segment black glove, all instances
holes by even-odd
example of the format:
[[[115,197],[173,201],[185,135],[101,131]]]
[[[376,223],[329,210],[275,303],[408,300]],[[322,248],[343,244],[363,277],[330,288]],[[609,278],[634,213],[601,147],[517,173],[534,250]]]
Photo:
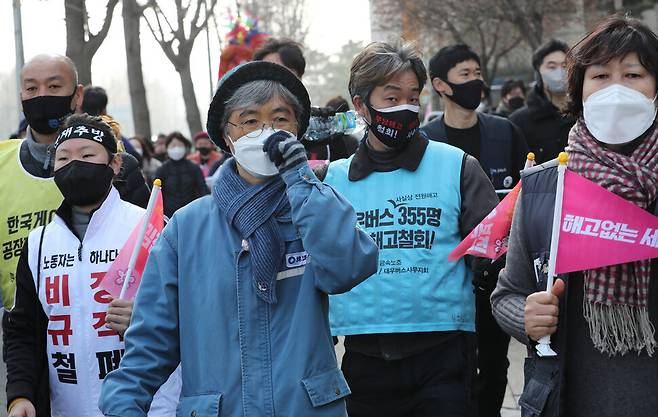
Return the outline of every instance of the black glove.
[[[283,173],[301,165],[307,163],[307,159],[305,150],[303,146],[294,135],[284,131],[277,131],[266,140],[262,150],[267,153],[270,159],[277,167],[280,173]]]

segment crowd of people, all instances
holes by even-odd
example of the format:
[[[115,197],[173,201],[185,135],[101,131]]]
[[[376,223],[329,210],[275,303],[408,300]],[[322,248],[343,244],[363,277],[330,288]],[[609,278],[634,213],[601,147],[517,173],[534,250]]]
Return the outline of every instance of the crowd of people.
[[[64,56],[44,54],[30,59],[21,71],[21,101],[25,119],[12,139],[0,142],[1,293],[3,306],[3,358],[7,366],[7,400],[9,417],[64,416],[164,416],[499,417],[507,384],[510,336],[528,347],[520,405],[523,417],[657,416],[658,396],[653,380],[658,373],[654,324],[658,322],[658,263],[647,260],[567,274],[546,288],[559,151],[569,151],[568,168],[651,213],[658,214],[658,126],[657,122],[658,36],[638,20],[609,16],[575,46],[552,39],[533,52],[534,85],[510,78],[502,85],[500,103],[490,112],[480,110],[487,88],[478,54],[465,44],[444,45],[426,62],[414,44],[373,42],[356,55],[349,70],[349,101],[339,96],[325,105],[332,113],[354,109],[366,126],[362,133],[334,132],[328,140],[316,141],[305,136],[314,111],[303,78],[306,63],[301,45],[286,39],[270,39],[247,61],[221,77],[208,111],[207,130],[189,137],[178,131],[156,137],[124,136],[119,123],[107,114],[108,94],[101,86],[80,86],[74,62]],[[161,180],[166,226],[152,248],[135,300],[111,297],[99,284],[144,214],[154,179]],[[469,256],[449,263],[448,256],[520,181],[523,185],[514,211],[507,255],[494,260]],[[443,111],[421,126],[420,95],[426,87],[439,94]],[[541,358],[533,347],[548,335],[558,356]],[[339,365],[334,351],[340,335],[346,351]],[[534,153],[538,166],[523,170],[528,152]]]

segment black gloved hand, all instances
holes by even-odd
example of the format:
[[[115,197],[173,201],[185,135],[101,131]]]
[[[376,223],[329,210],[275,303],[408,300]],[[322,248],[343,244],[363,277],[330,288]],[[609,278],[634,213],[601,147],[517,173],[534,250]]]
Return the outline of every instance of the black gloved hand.
[[[263,147],[263,151],[267,153],[270,159],[277,167],[280,173],[283,173],[299,166],[307,162],[306,152],[305,149],[295,136],[285,131],[277,131],[266,140]]]

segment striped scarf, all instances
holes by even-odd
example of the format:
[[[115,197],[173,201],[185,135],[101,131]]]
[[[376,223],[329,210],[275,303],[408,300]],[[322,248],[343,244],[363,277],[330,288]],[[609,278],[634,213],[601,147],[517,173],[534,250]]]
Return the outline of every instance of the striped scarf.
[[[655,330],[649,319],[648,308],[650,273],[651,260],[644,260],[635,262],[610,266],[584,271],[584,315],[589,325],[591,339],[598,350],[609,355],[623,355],[630,351],[634,351],[639,354],[644,348],[651,357],[656,347]],[[631,155],[627,156],[608,149],[596,141],[580,118],[570,132],[566,150],[569,154],[568,168],[639,207],[645,209],[658,198],[658,127],[654,124]]]
[[[275,217],[291,212],[286,192],[286,185],[278,175],[261,184],[251,185],[241,178],[237,172],[235,159],[231,158],[223,166],[213,190],[213,197],[231,225],[237,229],[249,245],[253,276],[252,283],[255,291],[259,298],[270,304],[275,304],[277,300],[275,286],[277,273],[285,253],[285,243],[279,232],[279,228]]]

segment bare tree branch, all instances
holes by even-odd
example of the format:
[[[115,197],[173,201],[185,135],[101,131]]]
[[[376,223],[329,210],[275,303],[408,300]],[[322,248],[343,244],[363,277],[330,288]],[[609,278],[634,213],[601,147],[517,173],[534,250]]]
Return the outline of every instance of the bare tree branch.
[[[106,11],[105,16],[102,27],[98,33],[94,35],[90,32],[87,23],[87,31],[89,35],[89,40],[86,46],[88,53],[93,56],[100,46],[106,37],[108,32],[111,25],[112,20],[115,7],[118,3],[118,0],[109,0],[109,1],[106,7]]]

